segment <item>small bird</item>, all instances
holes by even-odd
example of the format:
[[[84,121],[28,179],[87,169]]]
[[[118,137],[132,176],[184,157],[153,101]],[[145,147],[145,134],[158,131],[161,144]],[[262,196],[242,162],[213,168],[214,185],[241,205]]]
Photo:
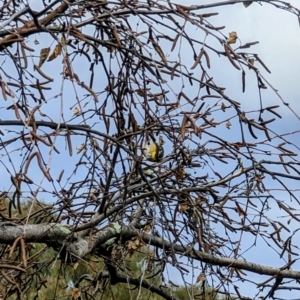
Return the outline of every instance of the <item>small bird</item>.
[[[145,151],[145,153],[146,159],[152,162],[160,162],[164,155],[164,151],[163,144],[165,143],[162,136],[160,136],[158,142],[154,142],[148,145]]]

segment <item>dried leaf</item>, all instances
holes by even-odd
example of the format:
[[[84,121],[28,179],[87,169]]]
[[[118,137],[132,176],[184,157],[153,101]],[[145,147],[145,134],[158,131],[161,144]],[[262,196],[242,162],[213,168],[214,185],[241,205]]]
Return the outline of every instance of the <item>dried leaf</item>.
[[[57,180],[57,181],[59,184],[61,180],[64,173],[64,170],[62,170],[59,175],[58,179]]]
[[[136,91],[139,96],[141,97],[145,97],[147,93],[147,89],[137,89]]]
[[[188,204],[184,203],[185,204],[180,204],[179,207],[179,212],[183,212],[187,210],[189,208]]]
[[[71,78],[71,74],[72,74],[69,69],[68,66],[65,70],[64,75],[65,77],[69,77],[70,76]]]
[[[89,199],[94,199],[98,197],[99,197],[100,193],[100,190],[95,188],[93,188],[89,194]]]
[[[141,245],[139,237],[133,237],[128,243],[127,248],[130,250],[137,250],[140,246],[141,248]]]
[[[254,179],[255,181],[260,182],[261,182],[261,178],[259,176],[255,176]]]
[[[168,65],[166,58],[161,48],[157,43],[153,42],[152,43],[154,48],[159,55],[165,65]]]
[[[178,33],[175,38],[172,45],[171,50],[171,52],[175,49],[176,45],[177,42],[179,37],[179,36],[182,34]]]
[[[62,48],[61,44],[57,44],[54,49],[49,58],[48,57],[48,61],[52,61],[53,60],[59,56],[61,54]]]
[[[66,46],[67,42],[65,36],[63,35],[60,42],[62,47]]]
[[[192,69],[196,68],[196,67],[200,62],[205,50],[202,48],[194,63],[191,68]]]
[[[77,150],[77,154],[81,153],[82,151],[86,149],[85,144],[82,144],[76,148]]]
[[[76,115],[80,114],[80,110],[76,107],[75,107],[72,112],[73,112],[74,115]]]
[[[236,32],[234,31],[233,31],[229,33],[229,39],[227,41],[228,44],[232,44],[236,43],[236,41],[238,37]]]
[[[100,148],[98,141],[94,138],[92,138],[92,143],[93,147],[94,147],[99,150]]]
[[[221,105],[221,109],[224,113],[226,109],[227,108],[225,104],[224,103],[223,101]]]
[[[199,274],[197,278],[196,283],[198,283],[204,280],[205,279],[205,275],[206,274],[202,273],[200,274]]]
[[[205,52],[205,49],[203,53],[207,63],[207,66],[210,70],[210,60],[208,55],[206,51]]]
[[[131,112],[130,111],[129,116],[130,122],[132,126],[133,130],[133,132],[137,132],[138,130],[138,124],[135,118],[133,113]]]
[[[137,250],[143,246],[144,246],[144,244],[141,239],[137,236],[136,236],[132,238],[131,239],[128,243],[127,245],[128,251],[129,256],[131,257],[134,253]]]
[[[175,175],[177,180],[183,180],[185,177],[185,171],[183,167],[180,167],[177,171]]]
[[[175,71],[176,69],[180,64],[178,61],[173,67],[171,71],[171,80],[175,79],[174,78],[174,76],[179,77],[179,75],[175,74]]]
[[[79,289],[77,288],[73,288],[71,292],[71,294],[72,300],[77,300],[81,298],[81,293]]]
[[[5,83],[2,79],[1,84],[2,95],[5,101],[7,100],[7,97],[5,87]]]
[[[181,127],[181,137],[184,138],[186,129],[186,126],[188,119],[186,115],[184,115],[184,116]]]
[[[257,137],[254,132],[252,128],[250,121],[248,124],[248,128],[250,133],[254,139],[257,139]]]
[[[34,65],[34,69],[43,77],[48,80],[52,82],[53,80],[54,79],[48,76],[43,72],[42,71],[37,65]]]
[[[252,58],[250,59],[248,59],[248,63],[251,65],[254,65],[254,61],[256,61]]]
[[[117,29],[115,26],[114,29],[113,28],[112,33],[117,43],[120,48],[122,47],[122,44],[120,38],[118,34]]]
[[[50,52],[50,47],[46,48],[41,49],[40,54],[40,58],[38,66],[40,68],[46,60]]]
[[[237,205],[236,210],[239,216],[247,216],[247,213],[243,210],[239,204],[239,203],[236,202],[236,207]]]
[[[236,69],[240,70],[240,68],[233,59],[232,55],[231,55],[232,53],[235,54],[234,52],[228,44],[224,44],[224,46],[225,52],[228,58],[231,63]]]
[[[144,228],[144,232],[147,233],[151,232],[152,228],[151,225],[147,224]]]
[[[232,124],[231,124],[229,120],[226,124],[226,128],[229,129],[230,129],[230,128]]]
[[[116,49],[116,47],[112,45],[109,45],[107,49],[107,52],[111,53],[115,51]]]

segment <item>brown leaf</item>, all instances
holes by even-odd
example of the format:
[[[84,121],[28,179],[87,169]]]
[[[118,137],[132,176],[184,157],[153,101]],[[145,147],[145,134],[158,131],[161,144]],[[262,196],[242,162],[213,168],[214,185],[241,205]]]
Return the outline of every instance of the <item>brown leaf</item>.
[[[7,97],[5,87],[5,83],[2,79],[1,85],[2,93],[2,95],[5,101],[7,100]]]
[[[135,118],[133,113],[131,111],[129,114],[130,121],[133,129],[133,132],[137,132],[138,130],[138,124]]]
[[[196,68],[196,67],[200,62],[205,50],[202,48],[194,63],[191,68],[192,69]]]
[[[179,212],[183,212],[187,210],[189,208],[188,204],[184,203],[182,204],[180,204],[179,207]]]
[[[144,246],[144,244],[142,240],[137,236],[133,237],[132,237],[130,241],[129,241],[127,245],[128,253],[130,257],[134,254],[134,252],[143,246]]]
[[[53,78],[52,78],[47,75],[36,65],[34,65],[34,69],[43,77],[48,80],[52,82],[53,80]]]
[[[40,58],[38,66],[40,68],[46,60],[50,52],[50,47],[46,48],[41,49],[40,54]]]
[[[70,76],[71,78],[71,74],[73,73],[71,73],[69,68],[67,67],[65,70],[64,75],[65,77],[69,77]]]
[[[181,125],[181,135],[182,139],[184,138],[186,129],[186,125],[188,121],[188,119],[185,114]]]
[[[57,44],[54,49],[49,58],[48,57],[48,61],[52,61],[53,60],[59,56],[61,54],[62,48],[61,44]]]
[[[65,36],[63,35],[60,42],[62,47],[64,47],[67,43]]]
[[[185,171],[183,167],[179,167],[181,168],[178,168],[175,174],[177,180],[183,180],[185,176]]]
[[[86,149],[84,142],[83,144],[82,144],[76,148],[77,150],[77,154],[81,153],[82,151]]]
[[[75,107],[72,112],[75,116],[76,115],[80,114],[80,109],[76,107]]]
[[[93,199],[97,198],[100,194],[100,190],[99,189],[93,188],[89,194],[89,199]]]
[[[177,42],[179,37],[179,36],[182,34],[178,33],[175,38],[172,45],[171,52],[175,49],[176,45]]]
[[[165,65],[168,65],[166,58],[161,48],[157,43],[153,42],[152,43],[154,48],[159,55]]]
[[[147,89],[137,89],[136,91],[139,96],[141,97],[145,97],[147,94]]]
[[[243,210],[239,204],[239,203],[236,202],[236,207],[237,205],[236,210],[239,216],[247,216],[247,213]]]
[[[107,52],[111,53],[115,51],[116,49],[116,47],[112,45],[108,45]]]
[[[80,299],[81,295],[81,293],[79,289],[77,288],[73,288],[71,294],[72,300],[76,300]]]
[[[230,128],[232,124],[231,124],[229,120],[226,124],[226,128],[229,129],[230,129]]]
[[[254,59],[252,58],[250,59],[248,59],[248,63],[251,65],[254,65]]]
[[[92,143],[93,147],[99,150],[100,150],[100,147],[98,141],[94,138],[92,138]]]
[[[224,113],[226,109],[227,108],[225,104],[223,103],[225,102],[222,102],[221,109]]]
[[[238,37],[236,32],[234,31],[233,31],[229,33],[229,39],[227,41],[228,44],[232,44],[236,43],[236,41]]]
[[[210,61],[209,56],[205,50],[204,49],[204,53],[203,53],[207,63],[207,66],[210,70]]]
[[[127,248],[130,250],[136,250],[142,246],[140,241],[139,237],[133,237],[128,243]]]
[[[118,34],[117,29],[115,26],[114,29],[113,28],[112,33],[117,43],[120,48],[122,47],[122,44],[120,38]]]
[[[224,46],[225,52],[228,58],[231,63],[236,69],[240,70],[240,68],[234,60],[231,54],[235,54],[233,50],[231,49],[230,45],[226,44],[224,44]]]
[[[152,228],[151,225],[147,224],[144,228],[144,232],[147,233],[151,232]]]
[[[206,274],[202,273],[200,274],[199,274],[197,278],[196,283],[198,283],[204,280],[202,279],[205,279],[205,275]]]

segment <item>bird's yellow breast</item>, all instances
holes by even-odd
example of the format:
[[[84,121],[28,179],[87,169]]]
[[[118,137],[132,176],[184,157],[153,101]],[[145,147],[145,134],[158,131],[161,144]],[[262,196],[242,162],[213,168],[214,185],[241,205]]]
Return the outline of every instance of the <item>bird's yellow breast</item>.
[[[153,144],[148,145],[146,149],[146,158],[151,161],[157,161],[158,151],[158,147],[156,143],[151,143]]]

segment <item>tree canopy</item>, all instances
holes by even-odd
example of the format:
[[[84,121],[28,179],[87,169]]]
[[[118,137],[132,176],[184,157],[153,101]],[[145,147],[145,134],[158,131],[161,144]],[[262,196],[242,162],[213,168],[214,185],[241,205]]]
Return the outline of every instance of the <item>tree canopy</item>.
[[[229,31],[215,20],[222,8],[239,6],[250,11],[256,5],[262,10],[269,6],[300,20],[300,10],[285,1],[273,0],[250,1],[230,0],[204,4],[157,0],[45,1],[3,0],[1,4],[0,61],[1,102],[0,109],[0,203],[1,299],[16,298],[38,299],[48,285],[55,287],[48,299],[57,299],[69,293],[73,299],[100,299],[114,288],[125,283],[132,298],[171,299],[223,299],[275,298],[284,289],[285,299],[298,290],[299,222],[299,132],[288,125],[300,120],[297,112],[279,92],[268,77],[272,70],[254,49],[260,41],[242,39],[243,32]],[[72,292],[63,284],[72,277]]]

